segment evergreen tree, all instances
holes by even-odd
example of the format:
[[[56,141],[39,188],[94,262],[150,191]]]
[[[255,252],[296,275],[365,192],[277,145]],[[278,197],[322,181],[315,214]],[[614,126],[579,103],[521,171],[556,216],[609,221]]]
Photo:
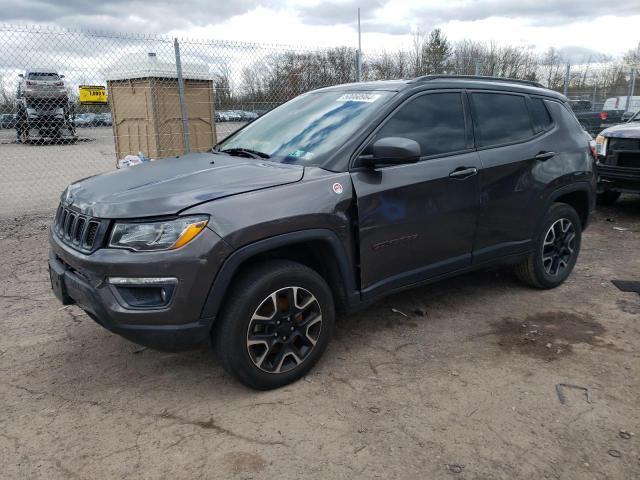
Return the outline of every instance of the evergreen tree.
[[[430,34],[428,39],[423,47],[423,60],[426,71],[430,74],[440,74],[444,73],[448,70],[450,58],[453,52],[452,47],[445,35],[441,31],[440,29],[434,29]]]

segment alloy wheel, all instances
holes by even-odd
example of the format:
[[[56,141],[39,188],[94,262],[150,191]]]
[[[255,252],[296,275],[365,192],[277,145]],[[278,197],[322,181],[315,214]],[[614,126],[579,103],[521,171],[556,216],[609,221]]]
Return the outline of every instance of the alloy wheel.
[[[280,289],[272,293],[262,301],[252,316],[247,331],[247,350],[253,364],[264,372],[277,374],[291,371],[304,362],[314,348],[320,337],[322,326],[322,313],[319,302],[312,293],[301,287],[292,286]]]
[[[545,272],[549,275],[553,276],[557,276],[563,272],[569,265],[574,254],[576,237],[575,228],[572,222],[566,218],[562,218],[555,221],[546,233],[542,249],[542,261]]]

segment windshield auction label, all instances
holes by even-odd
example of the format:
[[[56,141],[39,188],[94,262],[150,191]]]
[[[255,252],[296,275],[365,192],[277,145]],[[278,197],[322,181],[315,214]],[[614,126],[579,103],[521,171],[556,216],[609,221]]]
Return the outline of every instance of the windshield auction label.
[[[341,102],[358,102],[371,103],[376,101],[381,96],[380,94],[366,93],[347,93],[338,98],[336,101]]]

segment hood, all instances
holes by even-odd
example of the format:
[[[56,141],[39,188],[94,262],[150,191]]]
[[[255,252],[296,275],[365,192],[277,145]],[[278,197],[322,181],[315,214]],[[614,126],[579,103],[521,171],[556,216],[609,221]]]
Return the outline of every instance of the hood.
[[[640,139],[640,122],[630,122],[622,124],[616,126],[610,127],[601,132],[601,135],[612,138],[635,138]]]
[[[205,202],[228,196],[300,181],[305,167],[229,156],[224,154],[195,153],[176,158],[171,158],[143,164],[87,178],[70,185],[62,197],[63,202],[78,208],[85,214],[100,218],[133,218],[176,214],[183,209]]]

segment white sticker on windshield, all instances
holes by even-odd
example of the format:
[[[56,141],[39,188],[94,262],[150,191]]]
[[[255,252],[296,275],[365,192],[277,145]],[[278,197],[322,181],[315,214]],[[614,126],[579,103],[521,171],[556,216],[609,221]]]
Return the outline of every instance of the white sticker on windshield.
[[[381,96],[380,94],[366,93],[347,93],[338,98],[336,101],[341,102],[360,102],[371,103],[376,101]]]

